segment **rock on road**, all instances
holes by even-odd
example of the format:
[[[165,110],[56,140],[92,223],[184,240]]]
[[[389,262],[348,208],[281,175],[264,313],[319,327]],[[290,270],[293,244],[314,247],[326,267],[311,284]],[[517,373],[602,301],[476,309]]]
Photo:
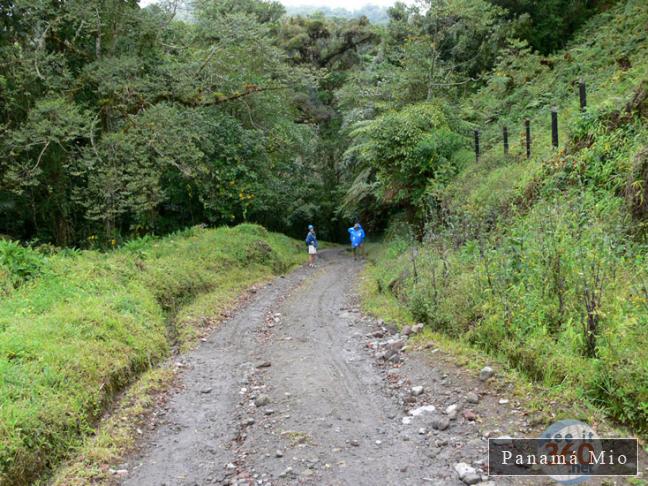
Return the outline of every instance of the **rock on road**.
[[[234,484],[278,485],[285,484],[368,485],[472,484],[488,480],[483,474],[486,447],[481,416],[490,417],[494,428],[500,421],[519,428],[528,425],[518,411],[499,404],[496,396],[489,396],[478,379],[452,374],[418,353],[400,353],[407,338],[391,335],[358,311],[355,290],[362,267],[339,250],[323,251],[316,269],[301,268],[263,287],[235,316],[221,325],[203,344],[183,357],[186,365],[179,390],[168,400],[163,422],[144,441],[137,456],[130,459],[124,486]],[[462,480],[457,468],[468,468]]]

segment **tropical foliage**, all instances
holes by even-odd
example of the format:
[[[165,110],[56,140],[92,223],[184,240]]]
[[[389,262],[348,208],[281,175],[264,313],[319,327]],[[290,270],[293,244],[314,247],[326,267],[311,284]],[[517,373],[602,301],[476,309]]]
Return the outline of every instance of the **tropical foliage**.
[[[20,0],[0,3],[0,296],[0,440],[0,481],[23,483],[52,467],[86,433],[111,397],[135,375],[166,355],[171,345],[187,343],[198,330],[189,318],[195,306],[215,313],[244,286],[297,264],[299,244],[250,224],[210,231],[203,227],[253,222],[295,236],[312,222],[322,239],[342,239],[350,222],[359,217],[370,236],[385,233],[387,240],[370,272],[373,294],[391,299],[430,330],[476,347],[568,397],[591,404],[642,434],[648,433],[648,286],[646,242],[648,238],[648,37],[648,4],[643,0],[604,1],[530,0],[439,0],[393,5],[378,25],[366,17],[338,18],[323,14],[287,15],[279,2],[255,0],[168,1],[141,9],[136,0]],[[559,110],[560,147],[551,146],[549,119],[551,108]],[[526,158],[523,120],[529,120],[533,136],[532,157]],[[581,112],[577,95],[579,80],[587,85],[589,106]],[[511,150],[505,155],[501,144],[503,126],[509,129]],[[473,133],[481,133],[481,158],[473,154]]]
[[[590,20],[565,49],[545,58],[522,41],[511,42],[503,49],[485,84],[461,103],[464,117],[482,130],[483,153],[480,162],[461,165],[458,174],[439,186],[435,194],[440,210],[426,216],[427,231],[421,236],[394,218],[389,241],[371,272],[373,294],[394,297],[413,319],[425,322],[432,331],[466,343],[494,356],[568,400],[575,400],[596,407],[642,434],[648,433],[648,343],[645,338],[648,327],[647,252],[646,167],[648,46],[644,30],[648,9],[644,2],[628,1]],[[549,109],[554,106],[559,110],[562,145],[558,150],[551,146]],[[532,121],[533,156],[526,160],[523,119]],[[581,113],[577,87],[581,77],[589,90],[589,107]],[[511,135],[509,155],[503,155],[501,128],[508,125]]]

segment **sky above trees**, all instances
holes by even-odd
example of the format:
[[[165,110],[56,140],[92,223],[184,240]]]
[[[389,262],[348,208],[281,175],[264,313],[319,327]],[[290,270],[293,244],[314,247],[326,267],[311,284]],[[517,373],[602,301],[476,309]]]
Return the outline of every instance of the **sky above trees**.
[[[301,6],[305,5],[312,6],[324,6],[332,8],[345,8],[349,10],[356,10],[366,5],[389,6],[393,5],[396,1],[392,0],[373,0],[369,1],[365,0],[280,0],[281,3],[287,6]],[[403,3],[415,3],[412,1],[407,1]]]
[[[332,8],[345,8],[349,10],[355,10],[369,4],[380,6],[390,6],[394,4],[396,0],[373,0],[369,1],[365,0],[280,0],[280,2],[286,6],[324,6]],[[140,6],[146,6],[157,2],[157,0],[140,0]],[[414,0],[405,0],[404,3],[413,4]]]

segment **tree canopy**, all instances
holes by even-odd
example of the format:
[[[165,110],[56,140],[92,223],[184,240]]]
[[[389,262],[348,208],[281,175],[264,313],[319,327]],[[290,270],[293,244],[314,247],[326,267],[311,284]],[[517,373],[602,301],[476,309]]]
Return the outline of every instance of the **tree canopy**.
[[[325,237],[334,237],[348,221],[371,210],[386,215],[406,207],[414,218],[424,193],[441,172],[452,172],[466,143],[466,127],[461,128],[448,106],[484,84],[485,78],[514,39],[520,38],[544,53],[556,48],[595,5],[588,2],[517,2],[477,0],[440,0],[416,7],[398,3],[388,10],[388,23],[375,26],[366,17],[332,18],[318,12],[308,16],[289,16],[278,1],[194,0],[188,21],[177,20],[178,4],[173,1],[141,9],[135,0],[45,2],[41,0],[27,0],[0,5],[0,61],[5,68],[0,76],[0,218],[1,232],[20,239],[82,246],[91,241],[110,242],[136,234],[163,233],[192,224],[226,224],[252,220],[295,235],[316,218]],[[368,205],[358,189],[381,186]]]

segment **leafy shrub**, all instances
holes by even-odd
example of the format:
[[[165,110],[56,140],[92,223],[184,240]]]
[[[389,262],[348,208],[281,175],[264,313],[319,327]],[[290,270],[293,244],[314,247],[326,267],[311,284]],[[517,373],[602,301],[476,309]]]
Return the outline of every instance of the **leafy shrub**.
[[[648,285],[645,238],[646,120],[646,58],[645,26],[648,16],[645,2],[630,0],[593,19],[567,51],[545,59],[523,43],[512,42],[483,88],[467,102],[467,111],[480,121],[485,150],[480,163],[468,165],[436,192],[441,202],[441,213],[427,222],[427,232],[422,244],[397,236],[407,233],[400,229],[390,234],[386,251],[380,253],[378,289],[389,292],[388,282],[412,269],[411,248],[415,245],[418,278],[399,279],[397,303],[432,328],[505,360],[532,379],[550,386],[563,386],[600,407],[641,434],[648,434],[648,363],[646,335],[648,328]],[[568,140],[564,149],[556,150],[550,145],[548,108],[558,105],[560,109],[561,140]],[[587,81],[590,106],[584,114],[579,111],[576,82],[580,76]],[[529,117],[533,125],[533,157],[526,161],[522,120]],[[508,124],[512,141],[510,157],[501,157],[501,124]],[[618,65],[619,53],[629,53],[623,67]]]
[[[645,147],[636,155],[635,160],[626,182],[625,192],[626,202],[634,218],[638,220],[648,220],[648,147]]]
[[[639,316],[640,321],[631,326],[624,326],[620,332],[609,333],[606,337],[607,345],[601,349],[601,359],[597,374],[589,375],[594,377],[590,392],[601,406],[607,409],[622,422],[636,425],[639,431],[648,434],[648,341],[645,330],[648,325],[647,313],[643,313]]]
[[[488,0],[492,3],[504,7],[513,15],[519,18],[518,35],[526,40],[537,50],[545,54],[549,53],[564,46],[576,29],[597,11],[597,3],[584,0],[553,0],[531,1],[501,0]]]
[[[415,104],[398,111],[390,111],[369,122],[359,122],[351,132],[352,144],[345,154],[347,161],[356,165],[361,169],[359,178],[347,193],[345,211],[349,214],[365,209],[362,199],[367,195],[367,191],[360,190],[361,183],[371,187],[381,209],[406,208],[409,222],[420,222],[426,210],[432,182],[443,183],[457,173],[463,161],[464,149],[467,145],[466,138],[461,134],[462,124],[452,117],[442,101]]]
[[[9,293],[13,288],[13,282],[11,276],[6,268],[0,266],[0,296],[3,296]]]
[[[16,242],[0,240],[0,267],[4,267],[8,273],[14,286],[17,286],[39,274],[45,262],[45,258],[38,252],[30,248],[21,246]]]
[[[457,247],[452,244],[456,228],[438,229],[420,245],[411,240],[396,237],[390,241],[379,263],[388,269],[379,287],[395,294],[415,319],[425,321],[432,329],[466,341],[481,349],[507,359],[511,366],[525,373],[532,379],[550,386],[568,384],[608,411],[611,415],[643,432],[647,432],[646,397],[647,393],[645,343],[642,337],[648,324],[648,295],[645,273],[645,248],[627,241],[623,199],[592,187],[589,191],[574,189],[560,193],[547,193],[525,213],[497,222],[496,231],[482,233],[479,239],[469,240]],[[388,284],[397,281],[398,286]]]
[[[248,235],[255,236],[261,238],[267,237],[269,233],[267,229],[260,225],[247,223],[243,223],[236,227],[238,233]]]
[[[143,256],[145,252],[151,245],[154,240],[155,242],[155,236],[147,235],[142,237],[130,240],[123,244],[121,248],[127,251]]]

